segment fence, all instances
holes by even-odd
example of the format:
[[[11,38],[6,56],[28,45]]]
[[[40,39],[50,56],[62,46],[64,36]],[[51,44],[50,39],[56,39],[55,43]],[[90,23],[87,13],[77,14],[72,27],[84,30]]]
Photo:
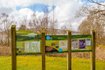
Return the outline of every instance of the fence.
[[[16,63],[16,27],[14,24],[11,28],[11,39],[12,53],[12,70],[16,70],[17,69],[16,66],[17,66]],[[71,62],[72,64],[71,57],[72,59],[71,53],[73,52],[71,46],[71,31],[68,31],[67,39],[68,43],[67,41],[68,47],[68,52],[67,50],[68,58],[68,70],[72,70],[72,67],[71,64],[72,66]],[[45,53],[46,55],[45,50],[46,41],[45,38],[45,33],[42,33],[41,38],[41,48],[42,62],[42,70],[46,70],[46,67],[45,62],[46,64],[45,59]],[[92,31],[92,50],[88,51],[83,51],[86,52],[92,52],[92,64],[91,65],[92,69],[90,70],[95,70],[95,61],[96,63],[95,58],[95,48],[96,44],[95,39],[95,33],[96,32]],[[83,52],[81,51],[76,51],[79,52]]]

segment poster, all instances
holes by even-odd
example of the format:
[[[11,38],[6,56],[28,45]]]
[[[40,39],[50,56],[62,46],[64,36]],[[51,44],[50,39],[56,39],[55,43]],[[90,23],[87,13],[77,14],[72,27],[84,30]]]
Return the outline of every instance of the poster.
[[[25,42],[25,43],[24,50],[25,48],[24,52],[27,53],[39,53],[40,51],[40,41],[37,41],[33,42]]]
[[[72,43],[72,50],[74,50],[78,49],[79,45],[78,40],[73,39],[71,45]]]
[[[59,41],[49,40],[51,41],[46,41],[45,51],[48,52],[58,52],[59,50]]]
[[[83,40],[79,40],[79,49],[85,49],[86,47],[86,42],[84,38]]]
[[[59,42],[59,46],[63,51],[67,50],[67,40],[60,40]]]
[[[63,52],[67,51],[67,40],[60,40],[59,43],[59,52]]]
[[[90,39],[86,39],[86,46],[90,46],[91,44],[91,40]]]

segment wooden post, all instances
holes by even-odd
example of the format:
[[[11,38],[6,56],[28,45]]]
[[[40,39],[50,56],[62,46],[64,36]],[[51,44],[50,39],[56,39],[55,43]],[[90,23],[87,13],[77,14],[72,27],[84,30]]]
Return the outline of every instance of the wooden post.
[[[96,40],[95,36],[96,38],[95,31],[92,31],[92,70],[95,70],[95,65],[96,61],[95,58],[95,54],[96,44]]]
[[[16,26],[14,25],[12,25],[11,30],[11,46],[12,50],[11,48],[12,52],[12,70],[16,70]]]
[[[46,70],[45,59],[45,33],[42,33],[41,42],[42,40],[41,44],[42,52],[42,70]]]
[[[71,63],[72,58],[71,55],[72,57],[71,52],[71,31],[68,31],[68,39],[67,37],[68,41],[68,70],[72,70],[72,61]]]

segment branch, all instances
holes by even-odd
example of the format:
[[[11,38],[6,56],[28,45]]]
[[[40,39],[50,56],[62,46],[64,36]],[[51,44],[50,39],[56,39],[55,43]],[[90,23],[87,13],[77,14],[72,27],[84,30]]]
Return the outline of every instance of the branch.
[[[87,0],[90,2],[94,3],[98,5],[103,6],[105,7],[105,5],[102,4],[93,0]]]

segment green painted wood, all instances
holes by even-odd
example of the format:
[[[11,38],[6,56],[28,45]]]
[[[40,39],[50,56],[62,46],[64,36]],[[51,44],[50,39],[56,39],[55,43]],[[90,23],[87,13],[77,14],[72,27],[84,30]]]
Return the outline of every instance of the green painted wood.
[[[16,70],[16,36],[15,38],[16,34],[16,26],[14,25],[12,25],[11,30],[11,41],[12,53],[12,70]]]
[[[18,55],[41,55],[43,53],[17,53],[19,54],[15,54]],[[71,50],[71,52],[75,53],[76,52],[92,52],[92,50]],[[52,52],[54,53],[50,52],[44,54],[54,54],[58,53],[56,54],[68,53],[68,51],[63,51],[65,52]]]
[[[92,50],[72,50],[72,52],[92,52]]]
[[[67,40],[67,35],[46,35],[45,38],[47,40]],[[24,35],[18,35],[17,33],[17,38],[21,38],[24,40],[25,38],[25,40],[29,38],[31,40],[41,40],[41,35],[36,35],[35,38],[33,36],[31,37]],[[83,39],[89,38],[89,39],[93,37],[90,35],[71,35],[71,38],[74,39],[83,38],[81,39],[85,38]],[[16,39],[18,40],[20,39]]]

